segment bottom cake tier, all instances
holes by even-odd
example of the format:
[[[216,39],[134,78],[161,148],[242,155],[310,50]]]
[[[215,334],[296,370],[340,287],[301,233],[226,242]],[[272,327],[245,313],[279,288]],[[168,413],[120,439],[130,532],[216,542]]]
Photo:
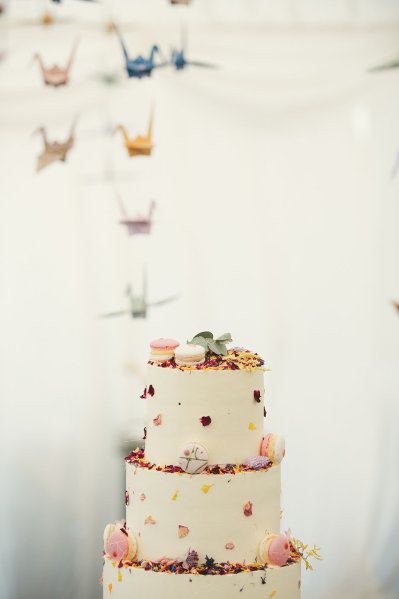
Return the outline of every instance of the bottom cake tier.
[[[161,571],[147,570],[141,565],[122,564],[105,558],[103,574],[103,599],[230,599],[236,597],[240,599],[300,599],[301,574],[300,561],[293,561],[283,567],[270,567],[263,569],[250,570],[250,566],[244,566],[242,570],[235,573],[218,574],[182,573],[177,573],[170,571]]]

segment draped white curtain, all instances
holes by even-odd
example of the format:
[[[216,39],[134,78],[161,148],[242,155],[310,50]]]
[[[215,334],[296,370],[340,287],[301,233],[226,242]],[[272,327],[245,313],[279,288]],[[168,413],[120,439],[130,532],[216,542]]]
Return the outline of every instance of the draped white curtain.
[[[89,599],[101,596],[101,541],[104,524],[123,515],[123,456],[142,433],[142,405],[139,401],[149,339],[162,335],[185,339],[204,327],[219,333],[230,330],[236,343],[258,350],[267,360],[267,429],[286,435],[287,455],[283,464],[283,524],[305,541],[321,546],[324,560],[303,577],[303,599],[399,597],[398,511],[399,318],[390,302],[399,298],[399,178],[390,178],[399,148],[399,70],[375,75],[366,74],[367,67],[399,55],[395,2],[324,3],[325,12],[313,9],[313,22],[332,21],[335,27],[303,26],[304,14],[310,15],[312,3],[283,3],[286,27],[271,28],[271,3],[252,2],[253,20],[244,4],[195,0],[188,12],[150,1],[145,14],[139,3],[92,6],[66,0],[55,12],[66,21],[46,29],[20,24],[41,11],[43,5],[16,0],[10,3],[9,26],[1,25],[1,44],[8,56],[0,65],[0,261],[1,525],[0,596],[9,599]],[[149,81],[125,80],[118,40],[95,25],[116,12],[132,54],[144,52],[154,41],[166,50],[179,42],[181,23],[189,22],[189,52],[193,59],[216,62],[218,70],[189,69],[183,74],[160,68]],[[143,269],[147,270],[150,300],[180,293],[178,302],[151,310],[147,321],[97,318],[100,313],[124,308],[127,282],[140,291]],[[30,133],[44,123],[50,139],[63,140],[75,115],[79,117],[75,146],[65,164],[58,163],[38,174],[33,171],[42,142]],[[65,60],[76,37],[81,41],[68,88],[43,88],[36,65],[29,66],[32,53],[39,49],[48,63]],[[154,135],[156,147],[152,158],[128,159],[119,136],[110,136],[110,126],[122,121],[133,134],[145,130],[151,104],[155,109]],[[121,192],[130,213],[145,212],[152,197],[158,202],[153,233],[149,239],[128,238],[120,225],[114,186]],[[120,84],[106,87],[99,78],[105,73],[120,74]],[[132,21],[132,5],[139,16]]]

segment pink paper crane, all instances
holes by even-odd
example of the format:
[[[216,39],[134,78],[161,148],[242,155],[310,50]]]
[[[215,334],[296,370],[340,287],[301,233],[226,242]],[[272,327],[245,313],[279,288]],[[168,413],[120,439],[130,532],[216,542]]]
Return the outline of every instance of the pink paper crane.
[[[45,67],[42,59],[39,53],[34,53],[33,60],[38,60],[42,75],[45,85],[49,85],[55,87],[57,87],[68,84],[70,70],[75,57],[76,51],[78,44],[78,39],[74,45],[71,52],[70,57],[65,68],[62,68],[55,64],[51,67]]]
[[[121,212],[122,216],[122,220],[119,221],[120,224],[125,226],[127,230],[129,236],[143,234],[147,235],[151,233],[152,220],[152,216],[155,208],[155,201],[151,201],[147,218],[139,215],[133,218],[129,216],[124,205],[121,197],[117,190],[115,190],[117,199]]]

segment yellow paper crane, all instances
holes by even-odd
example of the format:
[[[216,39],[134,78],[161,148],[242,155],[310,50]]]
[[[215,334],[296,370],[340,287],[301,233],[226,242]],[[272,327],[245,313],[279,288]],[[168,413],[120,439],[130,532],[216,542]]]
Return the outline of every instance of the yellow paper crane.
[[[127,132],[124,126],[120,124],[116,126],[113,133],[120,130],[124,138],[125,146],[130,157],[139,156],[147,156],[151,155],[152,150],[154,146],[152,143],[152,131],[153,115],[153,111],[151,110],[148,127],[147,135],[143,136],[139,135],[133,139],[129,137]]]
[[[36,53],[34,54],[33,59],[38,61],[42,74],[43,80],[46,85],[50,85],[56,87],[67,84],[68,82],[70,70],[73,62],[78,44],[78,39],[74,45],[72,49],[70,57],[67,64],[64,68],[60,67],[56,64],[51,67],[45,67],[45,66],[41,57],[40,54]]]
[[[73,121],[68,139],[64,142],[49,142],[47,138],[45,127],[41,127],[34,133],[40,133],[42,136],[44,147],[37,159],[37,171],[39,171],[56,161],[60,161],[65,162],[69,151],[71,150],[74,144],[74,135],[77,119]]]

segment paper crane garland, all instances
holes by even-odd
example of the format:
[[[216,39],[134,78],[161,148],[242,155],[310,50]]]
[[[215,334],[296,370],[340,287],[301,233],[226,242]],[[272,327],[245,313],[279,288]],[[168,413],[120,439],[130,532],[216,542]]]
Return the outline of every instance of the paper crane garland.
[[[122,219],[120,222],[120,224],[125,226],[127,230],[129,236],[144,234],[148,235],[151,231],[152,221],[152,217],[155,207],[155,203],[153,200],[150,205],[147,217],[137,216],[135,218],[129,217],[126,210],[121,197],[117,190],[115,190],[116,195],[117,199],[122,215]]]
[[[113,133],[117,131],[121,131],[124,139],[124,143],[128,153],[129,157],[142,156],[147,156],[151,155],[152,150],[154,146],[152,143],[152,132],[153,116],[153,112],[151,111],[149,119],[147,134],[143,136],[139,135],[134,138],[129,138],[128,134],[124,126],[120,124],[116,126]]]
[[[169,303],[177,299],[178,296],[173,296],[154,302],[148,302],[147,299],[146,278],[144,274],[143,291],[143,295],[135,295],[130,285],[129,284],[126,290],[126,295],[128,299],[129,307],[126,309],[114,312],[103,314],[102,317],[106,318],[125,315],[128,314],[134,319],[145,319],[147,316],[148,308],[163,305]]]
[[[67,65],[63,68],[55,64],[51,67],[45,67],[42,59],[39,53],[34,53],[33,59],[38,61],[42,74],[44,84],[49,85],[54,87],[58,87],[67,84],[69,79],[70,70],[72,66],[76,51],[78,43],[78,41],[76,41],[72,49]]]
[[[140,55],[133,59],[129,57],[127,49],[119,29],[116,28],[116,32],[118,36],[122,49],[125,61],[125,68],[130,79],[131,78],[140,78],[151,76],[153,69],[167,65],[166,61],[157,65],[155,62],[155,55],[161,53],[157,45],[153,45],[150,50],[150,53],[148,57],[144,57]]]
[[[39,171],[56,161],[60,161],[65,162],[68,154],[74,144],[74,136],[76,125],[76,118],[72,124],[69,136],[66,141],[61,143],[56,141],[52,142],[48,142],[46,131],[44,127],[40,127],[35,133],[40,133],[42,136],[44,147],[37,160],[37,171]]]

